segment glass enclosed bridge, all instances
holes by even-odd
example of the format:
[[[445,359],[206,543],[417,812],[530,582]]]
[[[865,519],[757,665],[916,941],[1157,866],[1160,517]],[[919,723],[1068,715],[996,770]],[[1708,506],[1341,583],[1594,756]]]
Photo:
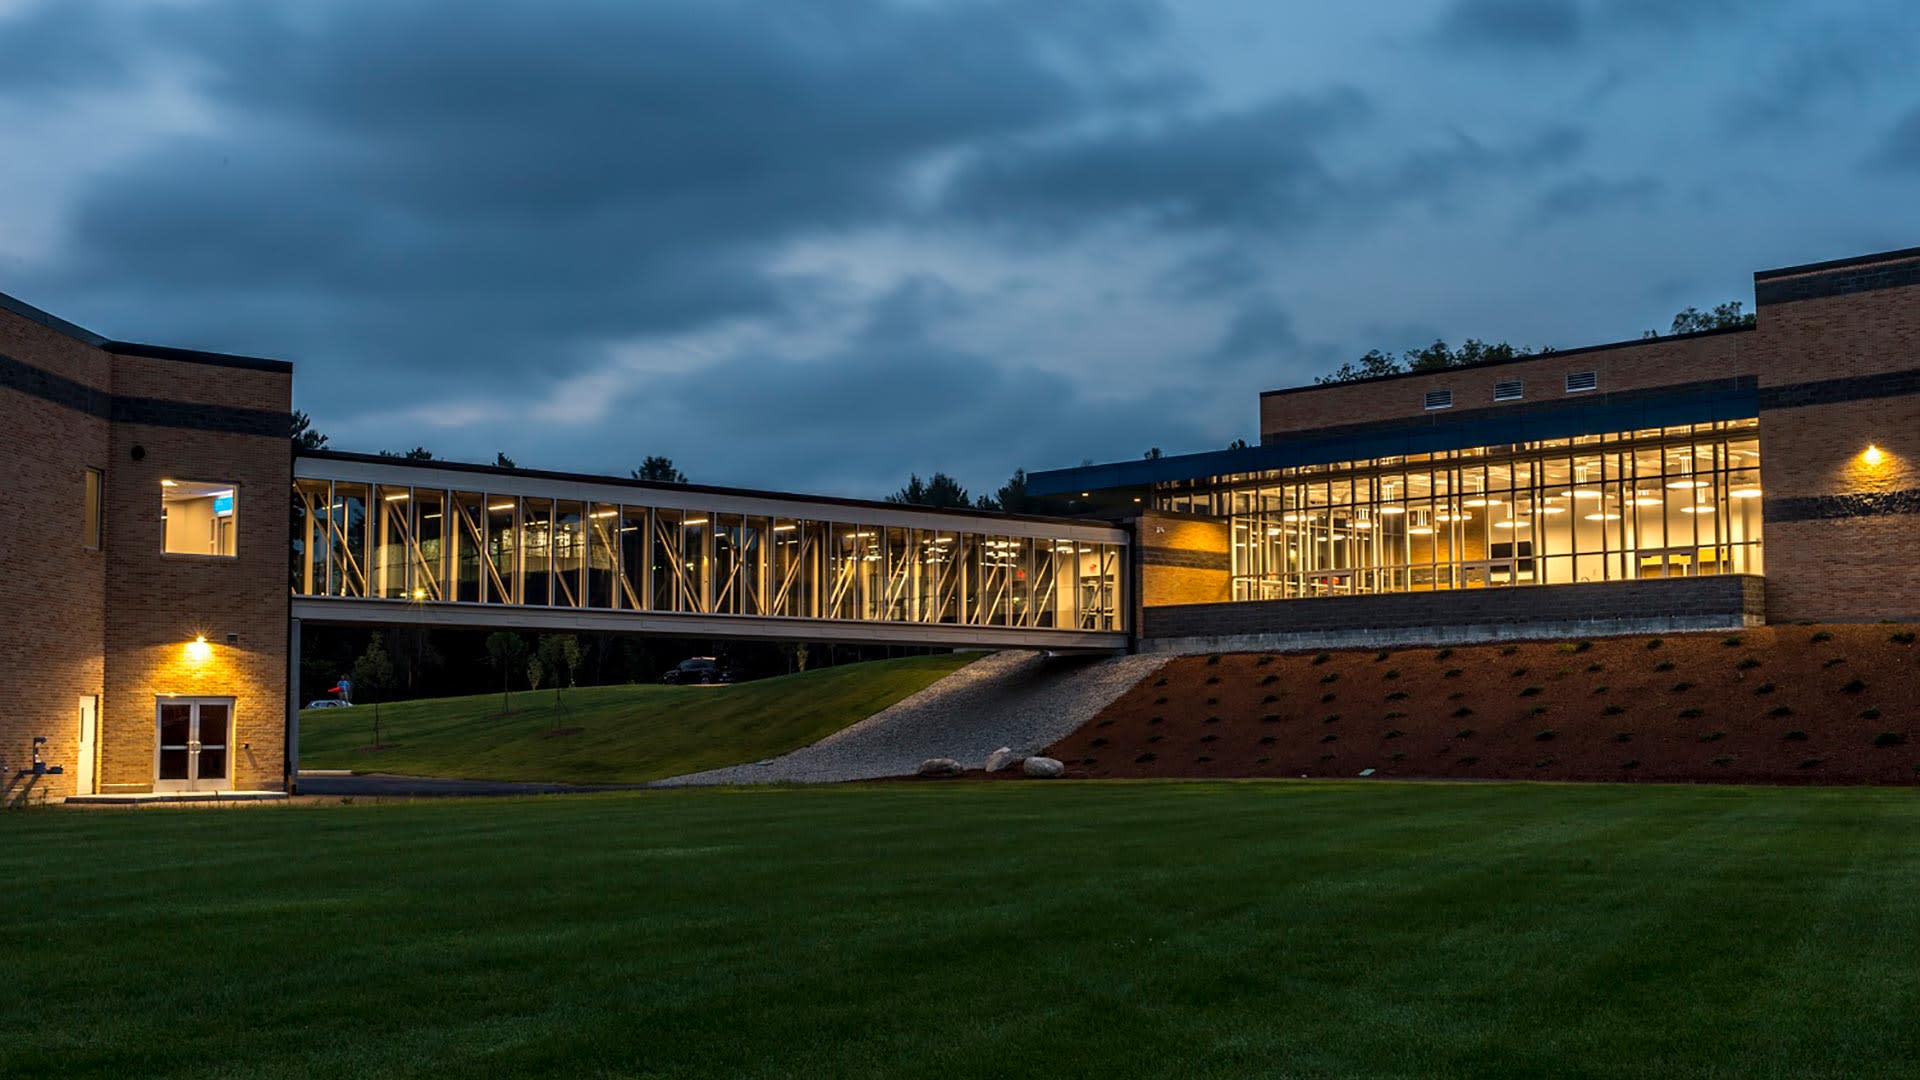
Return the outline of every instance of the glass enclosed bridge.
[[[1093,650],[1125,648],[1128,605],[1123,590],[1128,533],[1099,523],[532,471],[326,452],[304,452],[294,461],[292,615],[302,621],[647,632],[689,637]]]

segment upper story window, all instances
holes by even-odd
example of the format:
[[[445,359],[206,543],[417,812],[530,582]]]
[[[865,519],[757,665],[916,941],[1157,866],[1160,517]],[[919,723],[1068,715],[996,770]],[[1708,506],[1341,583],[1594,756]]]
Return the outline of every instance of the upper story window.
[[[102,508],[104,488],[104,478],[101,469],[85,468],[83,476],[83,510],[82,539],[83,547],[89,550],[99,550],[102,545]]]
[[[1449,408],[1453,405],[1453,396],[1451,390],[1437,390],[1428,392],[1424,395],[1424,408],[1428,411]]]
[[[1508,380],[1494,383],[1493,400],[1498,402],[1522,400],[1524,394],[1524,385],[1522,380]]]
[[[163,551],[168,554],[232,557],[236,554],[237,491],[232,483],[211,483],[170,479],[162,481]]]
[[[1597,371],[1592,370],[1571,372],[1566,375],[1566,392],[1571,393],[1590,391],[1597,388]]]

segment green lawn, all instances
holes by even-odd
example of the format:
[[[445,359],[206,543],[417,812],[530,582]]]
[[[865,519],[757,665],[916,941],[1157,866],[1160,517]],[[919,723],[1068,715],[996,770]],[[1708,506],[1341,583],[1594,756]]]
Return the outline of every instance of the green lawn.
[[[119,1077],[675,1077],[1318,1076],[1909,1077],[1920,1054],[1920,807],[1913,790],[1268,782],[1026,783],[641,792],[524,800],[206,810],[0,813],[0,874],[12,885],[0,910],[0,1076]]]
[[[871,715],[972,661],[979,653],[950,653],[850,664],[717,688],[634,685],[563,690],[559,714],[552,691],[514,693],[511,713],[504,713],[501,694],[380,705],[383,750],[372,750],[373,706],[302,712],[300,754],[302,768],[336,768],[443,777],[583,783],[632,783],[754,761],[797,749]],[[558,736],[548,733],[556,726],[581,730]]]

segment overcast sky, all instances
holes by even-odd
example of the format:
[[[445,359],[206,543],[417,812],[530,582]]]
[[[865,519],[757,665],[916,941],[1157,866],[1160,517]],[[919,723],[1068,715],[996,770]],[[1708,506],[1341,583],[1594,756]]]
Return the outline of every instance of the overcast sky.
[[[1012,470],[1215,448],[1257,434],[1257,391],[1303,382],[1363,352],[1468,336],[1566,348],[1663,330],[1677,308],[1750,298],[1752,270],[1920,243],[1920,7],[1911,0],[1451,0],[1304,5],[1249,2],[758,0],[528,1],[0,0],[0,289],[109,336],[295,360],[297,402],[342,449],[432,448],[439,456],[615,474],[661,452],[698,481],[873,496],[939,468],[990,491]]]

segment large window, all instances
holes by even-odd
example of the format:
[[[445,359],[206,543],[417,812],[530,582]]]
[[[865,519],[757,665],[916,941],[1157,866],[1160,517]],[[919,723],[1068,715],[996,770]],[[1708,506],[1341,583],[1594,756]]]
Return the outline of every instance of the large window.
[[[296,481],[293,591],[298,595],[431,603],[482,603],[716,615],[929,623],[1110,631],[1124,629],[1126,608],[1121,589],[1125,545],[1056,536],[920,529],[904,525],[762,516],[754,514],[310,478]]]
[[[236,553],[237,491],[232,483],[209,483],[167,479],[162,481],[163,551],[169,554],[233,557]]]
[[[1744,420],[1309,466],[1191,486],[1159,497],[1164,508],[1225,516],[1231,529],[1235,599],[1263,599],[1762,572],[1760,455],[1755,420]]]

